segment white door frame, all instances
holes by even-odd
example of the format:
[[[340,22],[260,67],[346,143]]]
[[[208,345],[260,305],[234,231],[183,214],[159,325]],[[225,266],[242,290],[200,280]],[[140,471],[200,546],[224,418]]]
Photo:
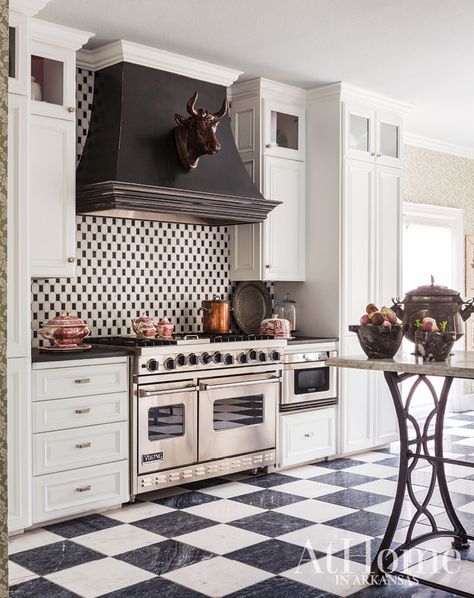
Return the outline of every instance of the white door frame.
[[[408,218],[410,222],[437,225],[441,224],[448,225],[453,232],[453,261],[452,268],[454,275],[453,289],[459,289],[462,294],[465,288],[464,228],[464,212],[462,209],[443,206],[403,202],[403,226]],[[451,407],[455,412],[468,410],[472,408],[472,402],[466,400],[464,394],[464,385],[462,380],[455,380],[453,386]],[[458,346],[458,350],[464,350],[464,337],[457,344],[462,343],[462,346]]]

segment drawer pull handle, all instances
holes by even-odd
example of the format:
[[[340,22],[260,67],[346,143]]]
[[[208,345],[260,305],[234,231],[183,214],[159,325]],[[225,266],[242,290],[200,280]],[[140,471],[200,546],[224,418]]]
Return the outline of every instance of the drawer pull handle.
[[[305,432],[304,437],[309,438],[315,437],[313,436],[315,435],[314,432],[310,432],[312,433],[306,433]]]
[[[83,378],[81,379],[76,379],[74,382],[77,384],[87,384],[91,382],[90,378]]]
[[[85,486],[77,487],[76,490],[76,492],[80,492],[78,493],[90,491],[92,489],[91,485],[87,485]]]
[[[76,448],[78,449],[89,448],[91,447],[91,442],[84,442],[86,443],[82,443],[76,444]]]
[[[75,410],[75,414],[86,414],[91,412],[91,408],[87,407],[89,408],[85,408],[77,409]]]

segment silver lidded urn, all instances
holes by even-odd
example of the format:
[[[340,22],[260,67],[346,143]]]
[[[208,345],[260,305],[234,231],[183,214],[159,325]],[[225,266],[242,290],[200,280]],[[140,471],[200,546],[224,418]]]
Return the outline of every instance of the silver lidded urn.
[[[399,298],[393,299],[394,303],[392,309],[402,321],[405,332],[405,337],[415,343],[415,333],[417,329],[415,322],[426,317],[433,317],[437,322],[447,321],[447,332],[454,333],[457,340],[465,334],[465,322],[474,311],[474,298],[466,302],[461,298],[460,293],[447,287],[435,284],[433,276],[431,276],[431,284],[418,287],[406,293],[405,297],[401,303]]]

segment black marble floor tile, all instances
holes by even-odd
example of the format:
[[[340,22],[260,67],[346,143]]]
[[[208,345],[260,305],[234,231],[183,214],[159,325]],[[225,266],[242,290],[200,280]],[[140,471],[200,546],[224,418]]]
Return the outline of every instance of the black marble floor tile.
[[[313,481],[334,485],[347,488],[376,480],[377,478],[353,473],[342,470],[336,470],[329,473],[310,478]]]
[[[363,509],[370,506],[393,499],[393,497],[362,491],[351,488],[346,489],[319,497],[316,499],[326,502],[356,509]]]
[[[399,457],[397,456],[392,456],[394,457],[389,457],[386,459],[381,460],[376,462],[377,465],[382,465],[394,467],[398,467],[399,463]]]
[[[381,541],[379,538],[376,538],[369,541],[354,546],[350,546],[347,550],[342,550],[334,554],[334,556],[343,559],[348,558],[348,560],[360,563],[366,565],[366,564],[370,565],[375,557]]]
[[[127,587],[113,592],[101,595],[101,598],[207,598],[204,594],[191,590],[181,585],[172,582],[163,578],[157,577],[156,578]]]
[[[182,509],[202,504],[219,500],[219,498],[211,495],[196,491],[191,491],[186,493],[162,498],[154,500],[155,503],[165,506],[177,509]]]
[[[320,467],[324,467],[333,470],[339,470],[360,465],[366,464],[366,462],[355,459],[347,458],[343,458],[339,459],[336,459],[332,461],[315,464]]]
[[[217,522],[182,511],[177,512],[175,511],[133,522],[132,525],[136,526],[166,537],[174,537],[216,525]]]
[[[266,509],[272,509],[298,502],[306,498],[282,492],[274,491],[270,489],[265,489],[256,492],[234,497],[231,500]]]
[[[287,475],[279,473],[272,473],[272,474],[253,476],[238,481],[242,483],[249,484],[262,487],[263,488],[267,488],[275,486],[300,480],[300,478],[294,477],[289,474]]]
[[[452,502],[455,507],[459,507],[464,505],[474,500],[474,496],[454,492],[450,492],[450,497]],[[436,488],[430,500],[430,504],[435,506],[444,507],[444,505],[438,490]],[[426,493],[420,491],[415,494],[418,500],[422,500]]]
[[[211,553],[175,540],[167,540],[162,542],[144,547],[118,555],[115,558],[151,572],[157,575],[162,575],[168,572],[208,559],[213,558],[215,555]]]
[[[357,511],[357,512],[324,522],[326,525],[371,536],[378,536],[385,533],[390,517],[383,515],[366,511]]]
[[[474,447],[465,445],[457,444],[448,444],[444,443],[444,451],[447,452],[456,453],[460,455],[469,455],[469,454],[474,452],[473,449]],[[463,457],[459,457],[460,459]],[[458,458],[457,456],[456,459]]]
[[[94,514],[78,518],[63,522],[45,526],[45,529],[66,538],[70,538],[105,529],[116,526],[122,523],[104,515],[98,514]]]
[[[387,579],[387,585],[381,586],[369,586],[358,592],[351,594],[351,598],[455,598],[454,594],[431,588],[399,578],[389,576]]]
[[[42,576],[64,569],[95,560],[103,559],[105,555],[67,540],[10,555],[10,560]]]
[[[271,537],[275,537],[306,527],[312,523],[302,519],[286,515],[272,511],[268,511],[234,521],[229,523],[229,525]]]
[[[225,555],[228,559],[240,561],[254,567],[276,574],[298,567],[304,553],[304,549],[299,546],[275,539],[271,539],[236,551]],[[315,551],[316,559],[325,556],[325,554]]]
[[[336,596],[327,592],[322,591],[305,584],[296,582],[282,577],[273,577],[264,581],[231,594],[226,595],[226,598],[336,598]]]
[[[9,598],[78,598],[78,595],[67,590],[43,578],[38,578],[33,580],[24,582],[10,587],[9,592]]]

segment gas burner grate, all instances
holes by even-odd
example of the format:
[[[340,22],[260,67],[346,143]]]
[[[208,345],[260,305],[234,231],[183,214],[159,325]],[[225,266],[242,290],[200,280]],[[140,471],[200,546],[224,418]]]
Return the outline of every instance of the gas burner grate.
[[[149,339],[121,336],[101,336],[97,337],[88,337],[87,342],[91,344],[110,345],[118,346],[143,347],[163,346],[172,345],[176,345],[177,341],[173,339],[169,340],[153,338]]]

